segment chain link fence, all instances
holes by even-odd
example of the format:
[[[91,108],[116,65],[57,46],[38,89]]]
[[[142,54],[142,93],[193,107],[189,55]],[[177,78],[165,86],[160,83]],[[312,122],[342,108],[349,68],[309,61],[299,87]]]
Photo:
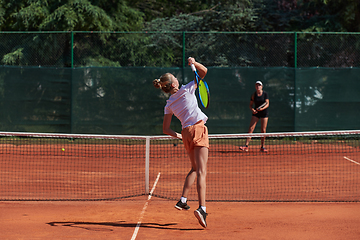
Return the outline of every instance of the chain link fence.
[[[2,32],[0,36],[0,53],[1,65],[22,66],[65,67],[151,67],[184,67],[187,57],[194,56],[207,66],[212,67],[336,67],[360,67],[360,35],[356,33],[316,33],[278,32],[270,33],[262,32],[258,33],[252,32],[106,32]]]

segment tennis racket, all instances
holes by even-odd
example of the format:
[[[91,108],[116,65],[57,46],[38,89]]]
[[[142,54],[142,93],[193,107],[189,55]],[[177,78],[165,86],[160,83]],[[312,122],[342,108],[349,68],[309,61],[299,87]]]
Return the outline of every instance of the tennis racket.
[[[259,108],[261,108],[267,105],[267,102],[264,103],[257,108],[257,111],[261,109]]]
[[[204,108],[208,108],[210,100],[210,97],[209,88],[207,84],[198,74],[195,66],[193,65],[195,64],[191,64],[191,68],[195,75],[196,82],[198,87],[198,91],[199,97],[201,103]]]

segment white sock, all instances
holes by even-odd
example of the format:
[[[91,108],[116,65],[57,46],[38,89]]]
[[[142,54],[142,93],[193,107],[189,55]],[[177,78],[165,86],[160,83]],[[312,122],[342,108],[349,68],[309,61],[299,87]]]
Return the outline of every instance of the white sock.
[[[187,198],[183,197],[180,198],[180,199],[182,203],[186,203],[187,202]]]
[[[205,206],[201,206],[202,210],[206,213],[206,207]]]

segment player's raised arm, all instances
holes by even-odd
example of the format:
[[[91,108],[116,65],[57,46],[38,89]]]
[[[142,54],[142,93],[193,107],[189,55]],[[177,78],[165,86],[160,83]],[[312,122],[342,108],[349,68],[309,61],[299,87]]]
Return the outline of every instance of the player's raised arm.
[[[207,72],[207,68],[205,66],[198,62],[196,62],[194,58],[190,57],[188,59],[189,65],[194,64],[195,68],[196,68],[198,73],[201,78],[204,78],[206,76]]]

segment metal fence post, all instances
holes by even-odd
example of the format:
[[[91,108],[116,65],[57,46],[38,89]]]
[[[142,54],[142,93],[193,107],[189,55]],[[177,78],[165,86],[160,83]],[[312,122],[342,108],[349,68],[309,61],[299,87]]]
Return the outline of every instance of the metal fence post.
[[[73,112],[74,92],[73,88],[74,86],[73,79],[74,63],[73,58],[74,60],[74,53],[73,55],[74,47],[74,33],[75,32],[71,31],[71,51],[70,49],[71,55],[71,63],[70,86],[70,132],[73,133],[74,133],[73,126]]]
[[[297,32],[294,32],[294,124],[294,131],[296,131],[296,117],[297,105],[296,107],[297,101],[297,85],[296,83],[297,79],[296,75],[297,77]]]

